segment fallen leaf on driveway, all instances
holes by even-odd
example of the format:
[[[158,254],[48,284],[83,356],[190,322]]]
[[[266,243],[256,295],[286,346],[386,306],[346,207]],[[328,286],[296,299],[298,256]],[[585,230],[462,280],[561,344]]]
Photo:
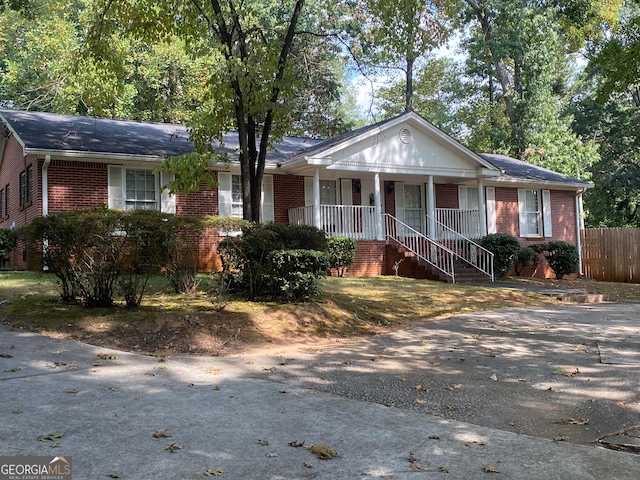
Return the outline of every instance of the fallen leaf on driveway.
[[[500,471],[495,466],[491,465],[486,465],[483,467],[483,471],[486,473],[499,473]]]
[[[167,450],[171,452],[171,453],[175,453],[178,450],[182,449],[182,446],[176,443],[170,443],[165,446],[165,450]]]
[[[155,431],[152,436],[155,438],[167,438],[172,436],[172,434],[166,429],[159,429]]]
[[[331,448],[325,443],[321,445],[311,445],[309,448],[311,452],[315,454],[318,458],[323,460],[330,459],[338,455],[337,451]]]
[[[289,445],[293,447],[300,447],[304,446],[305,441],[300,442],[296,440],[296,441],[289,442]]]
[[[419,404],[427,404],[427,401],[422,399],[416,398],[414,401],[414,403]]]
[[[225,473],[227,471],[223,468],[219,467],[215,469],[210,467],[206,469],[203,473],[206,476],[219,476]]]
[[[98,353],[97,356],[98,359],[103,360],[112,360],[117,359],[117,354],[105,353]]]
[[[558,421],[554,421],[554,423],[558,424],[562,424],[566,425],[570,424],[575,425],[585,425],[589,423],[589,419],[585,418],[570,418],[566,419],[562,419]]]
[[[408,458],[406,459],[410,462],[409,463],[410,468],[415,469],[421,469],[426,468],[430,465],[427,461],[426,463],[420,462],[415,458],[412,452],[410,452]]]

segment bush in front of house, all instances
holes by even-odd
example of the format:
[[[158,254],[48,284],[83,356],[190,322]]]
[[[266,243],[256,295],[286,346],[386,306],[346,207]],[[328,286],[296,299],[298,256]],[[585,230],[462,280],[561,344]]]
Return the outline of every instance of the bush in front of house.
[[[480,245],[494,254],[494,274],[496,278],[502,278],[506,276],[514,264],[521,247],[517,239],[511,235],[503,233],[496,233],[487,235],[479,240]]]
[[[16,234],[14,230],[6,229],[0,229],[0,267],[4,266],[7,260],[8,255],[16,248],[17,242],[16,238]]]
[[[310,259],[316,254],[304,255],[300,253],[295,255],[282,253],[286,251],[301,251],[320,252],[324,255],[327,245],[326,237],[323,231],[314,227],[299,225],[269,223],[265,224],[252,224],[242,228],[242,233],[238,236],[231,236],[222,241],[218,248],[223,261],[224,269],[235,276],[233,287],[244,292],[250,300],[261,297],[290,301],[295,296],[292,292],[311,291],[318,286],[311,283],[318,282],[320,277],[326,272],[327,266],[326,259],[323,265],[324,270],[317,271],[309,266],[313,263]],[[291,285],[291,279],[296,279],[301,284],[308,285],[297,287]],[[291,262],[285,266],[284,258]],[[286,268],[286,272],[281,271]]]
[[[552,241],[544,245],[544,254],[549,265],[558,279],[562,279],[566,275],[577,272],[579,267],[579,255],[577,247],[570,243],[562,241]]]
[[[271,252],[267,259],[272,268],[267,280],[267,290],[273,296],[281,300],[293,302],[305,300],[320,293],[319,278],[327,271],[328,265],[327,255],[323,252],[313,250],[298,249],[294,250],[280,250]]]
[[[127,212],[110,210],[103,206],[98,208],[55,213],[34,219],[32,223],[19,231],[29,247],[31,265],[43,267],[58,277],[61,300],[89,307],[108,307],[112,305],[117,294],[121,295],[128,307],[136,307],[140,305],[150,276],[161,273],[167,276],[176,291],[189,285],[195,288],[196,266],[191,246],[204,227],[200,219],[181,217],[152,210],[135,210]]]
[[[121,234],[123,213],[102,207],[93,209],[54,213],[47,216],[34,219],[30,225],[21,230],[31,254],[31,261],[41,265],[58,277],[62,301],[78,303],[88,307],[107,307],[112,305],[116,286],[116,281],[122,270],[125,258],[126,235]]]
[[[327,252],[330,269],[335,269],[339,277],[343,277],[344,273],[354,263],[355,259],[356,241],[349,237],[333,237],[327,240]]]
[[[532,248],[528,247],[521,247],[517,254],[514,264],[514,269],[517,276],[521,275],[523,269],[531,265],[533,261],[534,257],[534,252]]]

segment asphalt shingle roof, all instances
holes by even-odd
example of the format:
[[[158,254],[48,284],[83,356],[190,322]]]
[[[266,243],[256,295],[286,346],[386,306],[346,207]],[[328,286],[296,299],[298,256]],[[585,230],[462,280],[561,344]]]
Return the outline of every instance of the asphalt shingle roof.
[[[174,156],[195,151],[190,141],[188,128],[182,125],[141,122],[24,111],[0,110],[0,114],[9,124],[28,149],[58,151],[70,151],[163,157]],[[304,149],[319,142],[318,140],[290,137],[286,137],[276,145],[276,150],[268,152],[268,161],[273,162],[282,162]],[[223,141],[224,146],[216,146],[217,151],[231,155],[237,154],[239,146],[237,134],[232,132],[224,136]]]
[[[480,156],[496,167],[503,171],[502,179],[509,180],[524,181],[559,184],[567,184],[581,186],[588,188],[591,184],[576,178],[569,176],[541,167],[510,157],[504,155],[492,154],[480,154]]]
[[[24,111],[0,110],[0,114],[15,132],[27,149],[62,152],[67,151],[159,157],[174,156],[195,151],[189,139],[189,130],[183,125],[141,122]],[[267,156],[268,163],[284,163],[289,159],[300,156],[311,156],[377,128],[395,119],[391,118],[326,140],[291,137],[284,137]],[[479,154],[482,158],[503,171],[502,179],[509,180],[561,184],[589,187],[589,183],[503,155],[489,154]],[[216,151],[229,154],[232,159],[239,149],[238,136],[234,131],[224,136],[223,145],[216,146]]]

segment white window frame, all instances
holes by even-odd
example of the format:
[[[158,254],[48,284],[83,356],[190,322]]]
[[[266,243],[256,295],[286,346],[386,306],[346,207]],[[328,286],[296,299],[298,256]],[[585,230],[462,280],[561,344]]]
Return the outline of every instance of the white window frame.
[[[242,192],[241,175],[229,172],[218,172],[218,216],[237,218],[243,218],[243,209]],[[262,216],[261,220],[264,222],[274,221],[274,200],[273,175],[264,175],[263,178],[261,195],[262,207]]]
[[[552,232],[551,207],[550,190],[526,189],[518,189],[518,202],[520,233],[520,237],[525,238],[533,238],[552,237]],[[537,207],[534,209],[529,200],[530,193],[535,193],[537,197]],[[537,231],[532,231],[531,228],[532,223],[538,224]],[[534,219],[535,223],[530,220]]]
[[[424,192],[423,184],[409,184],[405,183],[403,190],[403,208],[404,218],[403,222],[415,230],[423,234],[425,230],[425,223]],[[407,193],[408,189],[416,191],[419,193],[419,207],[407,207]],[[411,225],[408,220],[407,215],[408,212],[418,212],[419,225]]]
[[[160,191],[160,188],[173,180],[173,176],[165,172],[157,173],[152,169],[141,166],[108,165],[108,207],[112,209],[127,210],[132,210],[132,208],[127,208],[127,200],[131,202],[139,202],[142,200],[132,199],[127,199],[127,194],[126,183],[127,171],[142,171],[153,172],[154,180],[154,190],[155,200],[145,202],[150,205],[153,204],[153,209],[168,213],[175,214],[176,210],[175,195],[170,195],[167,189]]]
[[[145,168],[127,168],[124,169],[123,181],[124,193],[124,202],[125,210],[130,211],[130,210],[139,209],[142,204],[145,210],[159,210],[160,201],[159,200],[160,195],[159,194],[158,175],[151,169]],[[135,174],[140,173],[145,173],[145,185],[146,183],[147,179],[152,177],[153,185],[153,194],[154,198],[151,200],[137,198],[137,194],[138,192],[135,185],[133,186],[133,190],[136,194],[135,197],[127,197],[130,189],[127,183],[130,172]],[[145,194],[149,190],[145,187]],[[134,177],[134,184],[137,179]],[[134,204],[131,207],[130,204]]]
[[[459,197],[459,202],[458,206],[459,210],[480,210],[480,204],[478,196],[478,188],[470,186],[464,186],[460,185],[458,193]],[[475,206],[471,204],[475,202]]]

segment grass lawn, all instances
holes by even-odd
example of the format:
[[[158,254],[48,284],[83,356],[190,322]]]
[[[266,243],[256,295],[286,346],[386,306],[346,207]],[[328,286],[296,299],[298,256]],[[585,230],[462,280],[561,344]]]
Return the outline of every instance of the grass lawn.
[[[323,295],[309,302],[298,304],[281,304],[270,302],[250,302],[230,296],[223,311],[216,311],[213,298],[206,293],[210,287],[209,276],[202,275],[199,294],[188,296],[173,293],[167,281],[159,276],[151,280],[141,308],[129,310],[119,303],[112,308],[86,309],[59,302],[55,276],[27,272],[0,272],[0,322],[53,337],[77,339],[89,343],[127,350],[163,355],[186,353],[225,355],[266,347],[276,348],[296,344],[311,347],[384,332],[457,313],[514,306],[553,304],[557,301],[541,295],[491,287],[456,285],[397,277],[353,278],[325,278]],[[614,295],[618,301],[640,301],[640,286],[631,284],[612,284],[581,280],[563,281],[554,284]]]

